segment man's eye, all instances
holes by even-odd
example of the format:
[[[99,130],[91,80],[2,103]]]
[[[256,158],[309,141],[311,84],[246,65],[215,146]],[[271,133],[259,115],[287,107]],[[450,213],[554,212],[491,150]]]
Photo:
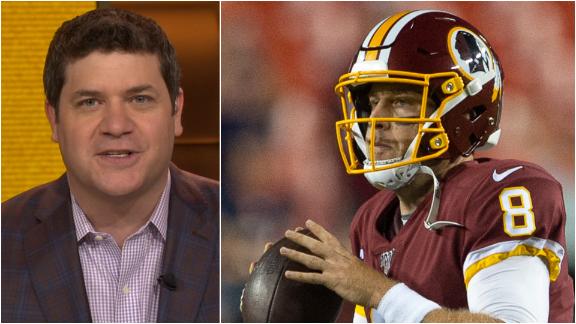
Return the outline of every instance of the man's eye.
[[[404,106],[413,104],[412,102],[406,99],[399,98],[394,100],[393,103],[394,106]]]
[[[376,100],[369,100],[369,105],[372,109],[373,108],[378,105],[378,102],[380,101]]]
[[[152,101],[152,98],[148,96],[144,95],[137,95],[132,98],[133,103],[144,104]]]
[[[78,103],[78,106],[87,107],[91,108],[92,107],[96,107],[99,103],[100,102],[96,99],[94,98],[90,98],[82,100]]]

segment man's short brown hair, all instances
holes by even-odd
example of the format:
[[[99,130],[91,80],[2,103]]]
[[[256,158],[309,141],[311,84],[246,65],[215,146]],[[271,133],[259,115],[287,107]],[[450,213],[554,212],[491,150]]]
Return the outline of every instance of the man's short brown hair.
[[[161,72],[169,92],[173,106],[178,95],[181,75],[181,71],[176,59],[175,51],[164,32],[157,23],[150,19],[131,12],[115,8],[100,8],[86,13],[63,23],[56,32],[50,44],[46,58],[43,75],[44,88],[47,101],[55,108],[57,116],[60,94],[65,81],[65,69],[67,65],[96,51],[107,53],[115,51],[130,53],[139,53],[156,54],[160,62]]]

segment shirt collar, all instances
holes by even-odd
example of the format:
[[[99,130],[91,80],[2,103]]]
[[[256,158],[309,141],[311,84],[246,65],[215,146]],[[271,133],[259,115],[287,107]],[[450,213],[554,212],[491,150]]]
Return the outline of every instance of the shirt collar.
[[[158,231],[164,240],[166,240],[167,230],[167,225],[169,210],[169,203],[171,183],[170,169],[168,172],[166,184],[161,196],[148,222],[142,228],[146,227],[152,224]],[[81,240],[87,235],[91,233],[97,233],[93,226],[77,202],[72,192],[70,192],[72,205],[73,217],[75,225],[77,241]]]

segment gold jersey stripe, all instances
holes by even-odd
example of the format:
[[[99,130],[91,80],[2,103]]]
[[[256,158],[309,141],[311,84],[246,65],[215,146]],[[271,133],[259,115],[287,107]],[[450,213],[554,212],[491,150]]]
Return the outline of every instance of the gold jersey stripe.
[[[387,19],[374,34],[371,39],[368,46],[370,48],[374,47],[381,46],[383,41],[391,28],[395,23],[407,14],[412,11],[404,11],[396,14]],[[370,61],[378,59],[378,55],[380,51],[378,48],[374,50],[369,50],[366,52],[365,61]]]
[[[365,318],[366,318],[365,310],[363,306],[359,305],[356,305],[355,309],[355,313]]]
[[[536,248],[528,245],[519,245],[512,250],[507,252],[493,254],[476,262],[468,267],[465,272],[465,284],[467,286],[473,276],[480,271],[513,256],[531,256],[544,258],[548,261],[549,275],[551,281],[555,281],[559,275],[560,271],[560,264],[561,260],[553,250]]]

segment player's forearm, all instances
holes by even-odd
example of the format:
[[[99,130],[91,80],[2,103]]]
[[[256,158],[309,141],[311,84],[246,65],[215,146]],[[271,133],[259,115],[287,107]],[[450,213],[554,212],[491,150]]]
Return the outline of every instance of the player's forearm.
[[[372,320],[386,322],[451,322],[455,323],[462,322],[501,322],[501,321],[488,315],[481,313],[473,313],[466,309],[451,309],[445,308],[431,300],[427,299],[408,287],[402,283],[398,283],[386,292],[378,304],[374,316]]]
[[[441,308],[432,311],[427,314],[424,318],[422,322],[431,323],[469,323],[473,322],[480,323],[488,323],[503,322],[499,320],[489,316],[489,315],[478,313],[473,313],[469,311],[464,309],[460,310],[454,310],[445,308]]]

